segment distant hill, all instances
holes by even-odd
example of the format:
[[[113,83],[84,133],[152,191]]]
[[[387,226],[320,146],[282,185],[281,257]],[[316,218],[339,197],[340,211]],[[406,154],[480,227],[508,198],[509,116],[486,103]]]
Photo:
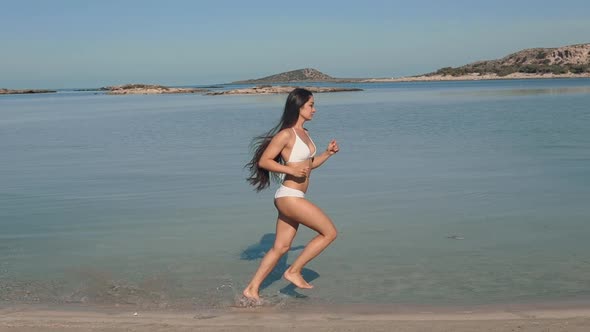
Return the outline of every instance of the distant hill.
[[[590,73],[590,43],[560,47],[558,48],[536,48],[526,49],[509,55],[501,59],[476,62],[459,67],[448,67],[442,68],[435,72],[427,74],[425,76],[444,75],[459,76],[477,73],[481,75],[488,74],[495,74],[499,76],[505,76],[514,73],[543,74],[549,73],[558,74],[574,73],[572,74]]]
[[[303,68],[305,69],[300,69],[281,73],[261,78],[234,82],[231,84],[248,84],[271,83],[299,82],[311,81],[315,82],[322,81],[336,81],[338,80],[315,69],[311,68]]]

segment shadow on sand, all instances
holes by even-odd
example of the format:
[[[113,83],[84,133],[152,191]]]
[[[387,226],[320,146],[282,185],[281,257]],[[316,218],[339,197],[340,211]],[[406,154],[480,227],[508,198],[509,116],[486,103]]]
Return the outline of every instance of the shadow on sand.
[[[276,235],[273,233],[268,233],[263,235],[258,243],[250,246],[241,253],[240,258],[242,260],[255,260],[263,258],[266,253],[273,247]],[[264,289],[279,280],[281,280],[284,273],[289,267],[287,264],[288,253],[286,253],[279,261],[275,267],[261,285],[260,290]],[[288,285],[280,289],[279,292],[286,295],[298,298],[305,298],[308,297],[295,291],[296,286],[290,283]],[[318,278],[320,275],[311,269],[303,268],[302,271],[302,276],[306,281],[310,282]],[[291,248],[289,251],[303,250],[304,246],[297,246]]]

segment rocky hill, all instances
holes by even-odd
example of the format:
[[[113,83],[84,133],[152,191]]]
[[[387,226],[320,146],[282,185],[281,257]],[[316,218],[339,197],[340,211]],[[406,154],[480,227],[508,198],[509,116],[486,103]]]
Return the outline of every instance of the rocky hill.
[[[509,55],[501,59],[476,62],[459,67],[448,67],[442,68],[433,73],[426,74],[427,76],[442,75],[447,75],[456,76],[467,75],[476,73],[481,75],[490,74],[495,74],[499,76],[504,76],[516,73],[539,74],[565,74],[570,73],[575,74],[590,73],[590,43],[553,48],[536,48],[526,49]]]
[[[317,70],[312,68],[307,68],[285,72],[278,74],[256,79],[246,80],[242,81],[232,82],[232,84],[253,84],[266,83],[264,84],[273,83],[296,82],[312,81],[314,82],[323,81],[333,81],[338,80]]]

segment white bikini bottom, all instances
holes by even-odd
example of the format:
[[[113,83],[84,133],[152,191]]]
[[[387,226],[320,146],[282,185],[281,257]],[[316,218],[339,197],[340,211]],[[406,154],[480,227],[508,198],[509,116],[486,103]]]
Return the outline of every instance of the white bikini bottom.
[[[303,198],[305,197],[305,193],[299,190],[288,187],[281,185],[278,189],[275,194],[275,199],[282,197],[296,197]]]

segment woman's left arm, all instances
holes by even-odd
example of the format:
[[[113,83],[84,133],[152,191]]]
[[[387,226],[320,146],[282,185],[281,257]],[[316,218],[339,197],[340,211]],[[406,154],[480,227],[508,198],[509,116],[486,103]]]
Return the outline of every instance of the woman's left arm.
[[[312,161],[312,169],[314,169],[320,166],[330,157],[335,154],[339,151],[339,147],[336,141],[337,140],[332,140],[328,145],[327,149],[321,154],[317,156],[314,157]]]

